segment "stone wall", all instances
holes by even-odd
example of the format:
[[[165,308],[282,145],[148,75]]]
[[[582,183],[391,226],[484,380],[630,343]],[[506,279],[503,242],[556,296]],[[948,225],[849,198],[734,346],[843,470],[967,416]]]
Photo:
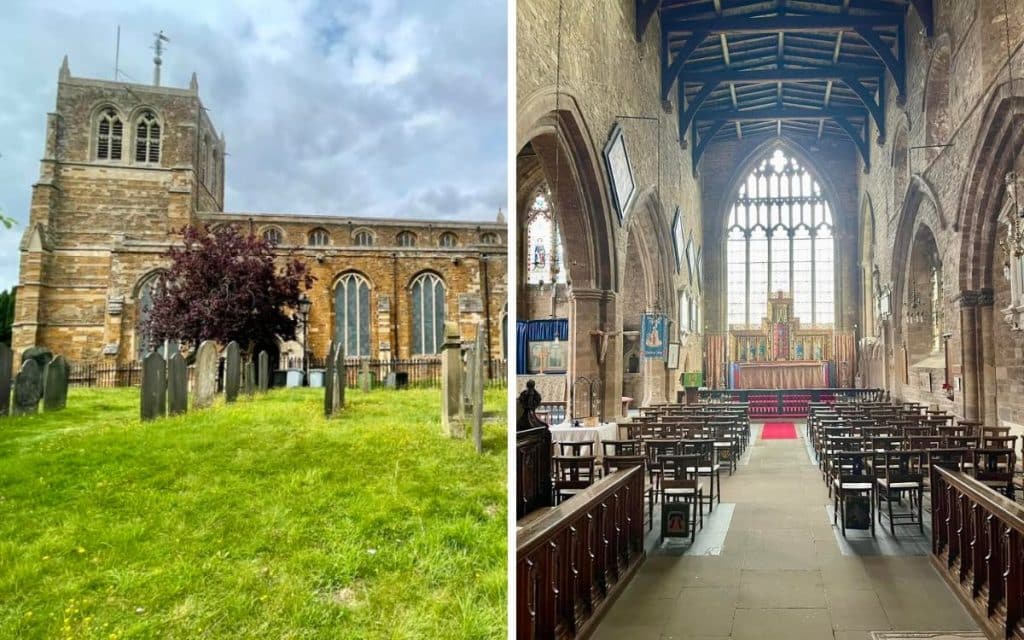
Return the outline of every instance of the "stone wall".
[[[700,189],[692,174],[689,150],[681,147],[676,99],[666,108],[660,103],[660,26],[655,16],[640,42],[635,39],[634,0],[610,0],[598,3],[582,0],[522,0],[517,3],[517,150],[521,155],[517,171],[520,190],[534,186],[533,169],[521,153],[530,144],[546,171],[545,177],[554,192],[555,166],[561,183],[573,183],[586,204],[577,207],[559,193],[552,194],[566,239],[566,262],[572,275],[574,302],[568,315],[574,332],[573,374],[603,379],[605,416],[618,415],[623,382],[623,327],[637,324],[641,313],[658,309],[676,321],[679,290],[690,289],[695,298],[701,297],[685,272],[677,275],[670,237],[673,214],[678,206],[683,215],[684,237],[701,238]],[[622,127],[636,187],[636,196],[621,223],[610,198],[609,181],[601,153],[615,125]],[[674,396],[679,372],[656,362],[646,364],[654,383],[637,402],[662,400]],[[636,228],[644,239],[647,253],[645,267],[638,272],[628,270],[629,235]],[[543,137],[557,127],[564,145],[571,146],[572,163],[558,164]],[[680,361],[701,362],[700,340],[693,334],[684,338],[673,335],[670,340],[682,342]],[[611,333],[603,364],[599,362],[600,341],[591,331]],[[622,293],[638,286],[643,294],[628,301]],[[518,192],[520,205],[528,201],[528,194]],[[641,224],[632,222],[634,217],[645,217]],[[606,278],[599,270],[611,268]]]

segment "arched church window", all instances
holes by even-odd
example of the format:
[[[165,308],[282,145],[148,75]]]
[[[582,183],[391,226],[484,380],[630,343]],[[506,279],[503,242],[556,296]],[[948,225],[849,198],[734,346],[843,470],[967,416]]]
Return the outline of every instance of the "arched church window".
[[[329,233],[324,229],[319,228],[312,230],[309,234],[309,244],[313,246],[325,246],[329,244]]]
[[[403,247],[411,247],[415,246],[416,241],[416,237],[414,233],[410,231],[401,231],[397,236],[398,246]]]
[[[283,241],[283,235],[281,230],[276,227],[269,227],[263,230],[262,235],[264,240],[273,245],[280,245]]]
[[[135,129],[135,161],[143,163],[160,163],[160,136],[161,132],[160,125],[154,112],[147,109],[139,114]]]
[[[567,274],[564,266],[562,237],[550,199],[550,194],[546,187],[542,187],[535,195],[526,214],[526,235],[527,267],[526,280],[527,284],[535,285],[553,282],[563,284],[567,282]]]
[[[499,238],[498,234],[491,232],[484,232],[480,237],[481,243],[489,245],[495,245],[499,243]]]
[[[373,236],[371,232],[364,230],[362,230],[355,233],[353,237],[354,243],[357,246],[373,246]]]
[[[741,183],[729,213],[726,244],[727,264],[727,311],[729,325],[758,326],[766,313],[768,294],[780,291],[793,296],[794,314],[806,324],[828,325],[834,323],[834,264],[833,223],[831,209],[816,178],[794,158],[777,149],[761,161]]]
[[[412,355],[432,355],[438,353],[444,339],[445,301],[446,290],[443,281],[436,274],[427,272],[417,276],[411,284],[412,312]]]
[[[101,112],[97,125],[97,135],[96,158],[103,160],[120,160],[122,156],[123,123],[115,108],[106,108]]]
[[[147,275],[137,289],[137,310],[138,308],[136,331],[136,356],[140,361],[157,346],[148,340],[144,327],[152,307],[155,294],[165,273],[161,271]]]
[[[364,277],[355,273],[347,273],[339,279],[335,287],[335,341],[344,343],[346,355],[350,357],[368,357],[370,353],[370,284]]]
[[[446,232],[442,233],[439,239],[439,246],[449,248],[457,246],[457,237],[454,233]]]

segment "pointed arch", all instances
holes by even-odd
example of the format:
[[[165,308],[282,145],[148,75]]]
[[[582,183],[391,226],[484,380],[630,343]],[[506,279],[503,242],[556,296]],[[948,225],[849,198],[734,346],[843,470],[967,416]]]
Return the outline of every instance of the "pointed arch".
[[[960,262],[960,290],[965,291],[985,289],[993,287],[992,266],[1001,207],[1006,197],[1005,175],[1013,169],[1015,161],[1024,149],[1024,80],[1015,80],[1012,87],[1008,81],[998,86],[987,101],[961,193],[954,229],[962,231]]]
[[[370,280],[362,273],[354,270],[348,270],[339,274],[335,279],[332,286],[333,293],[334,329],[333,333],[335,344],[344,343],[346,357],[371,357],[371,325],[372,313],[370,304],[372,287]]]
[[[413,356],[435,355],[439,352],[444,340],[444,327],[446,315],[446,298],[447,288],[441,275],[433,271],[426,270],[418,273],[410,281],[409,290],[412,313],[411,331],[412,335],[411,343]]]

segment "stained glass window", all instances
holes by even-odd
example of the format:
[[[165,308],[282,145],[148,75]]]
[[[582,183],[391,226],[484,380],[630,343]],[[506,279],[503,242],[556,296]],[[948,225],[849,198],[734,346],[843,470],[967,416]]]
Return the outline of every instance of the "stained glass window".
[[[726,243],[727,265],[727,309],[729,325],[758,326],[767,312],[767,297],[780,290],[794,298],[794,315],[805,324],[827,325],[834,323],[835,307],[833,220],[830,206],[814,176],[795,159],[776,149],[756,166],[741,184],[731,209]]]
[[[526,283],[531,285],[556,283],[563,284],[567,282],[567,274],[564,267],[562,238],[546,187],[538,190],[526,215],[526,272]]]
[[[414,355],[432,355],[438,353],[444,338],[445,306],[445,287],[443,281],[435,274],[427,272],[419,275],[411,284],[412,308],[412,342]]]
[[[370,353],[370,287],[368,281],[359,274],[349,273],[341,277],[335,286],[335,328],[334,337],[336,342],[344,341],[346,357],[368,357]]]

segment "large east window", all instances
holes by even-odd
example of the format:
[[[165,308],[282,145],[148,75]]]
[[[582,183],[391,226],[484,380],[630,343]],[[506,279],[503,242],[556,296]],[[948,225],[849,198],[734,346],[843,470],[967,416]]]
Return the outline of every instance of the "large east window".
[[[767,296],[780,291],[794,298],[794,314],[803,324],[831,325],[835,316],[833,222],[831,208],[814,176],[795,159],[778,148],[759,163],[742,183],[729,213],[726,251],[727,255],[728,321],[731,326],[759,326],[767,311]]]

